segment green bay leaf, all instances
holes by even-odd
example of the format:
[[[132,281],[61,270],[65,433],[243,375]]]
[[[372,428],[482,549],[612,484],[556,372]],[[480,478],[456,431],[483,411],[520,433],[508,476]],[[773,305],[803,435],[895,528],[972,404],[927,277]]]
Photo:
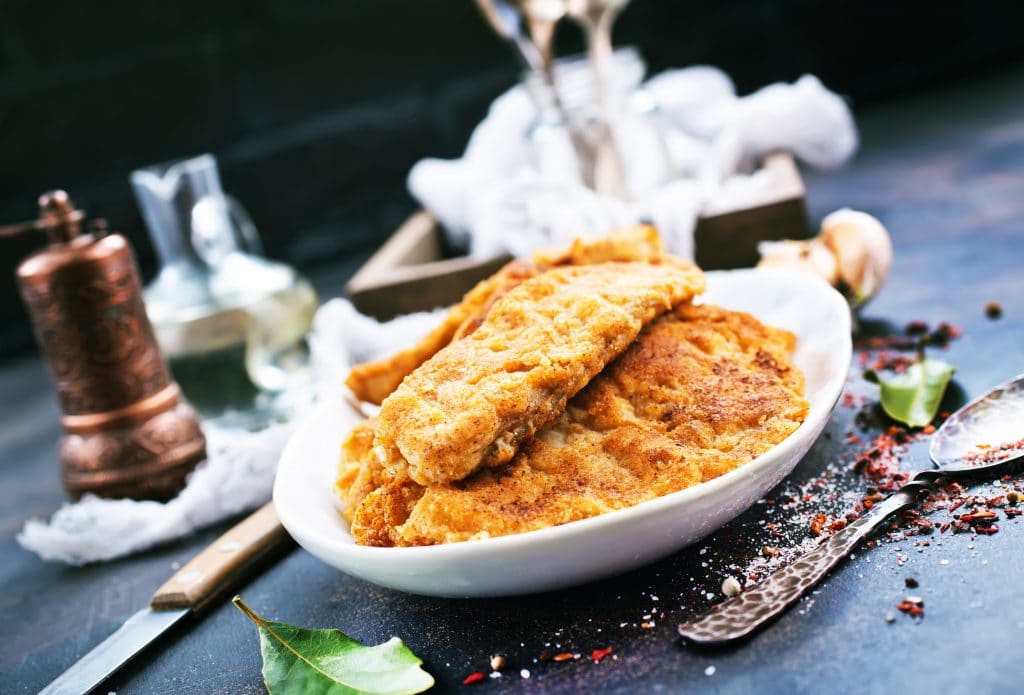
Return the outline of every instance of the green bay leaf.
[[[309,629],[265,619],[250,609],[237,595],[232,602],[258,626],[263,662],[263,677],[268,691],[273,695],[307,694],[312,695],[352,695],[370,693],[381,695],[411,695],[422,692],[433,686],[434,678],[421,668],[422,662],[401,640],[395,637],[379,645],[367,647],[336,629]]]
[[[889,378],[883,378],[875,373],[871,377],[879,383],[882,408],[889,417],[913,427],[922,427],[930,423],[936,415],[944,394],[955,368],[941,360],[926,358],[912,364],[902,373]]]

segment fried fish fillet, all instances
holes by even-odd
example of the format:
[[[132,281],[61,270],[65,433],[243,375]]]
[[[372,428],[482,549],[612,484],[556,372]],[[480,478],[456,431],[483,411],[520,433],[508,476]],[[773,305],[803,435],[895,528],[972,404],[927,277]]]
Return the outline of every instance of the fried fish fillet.
[[[479,327],[466,337],[449,344],[404,379],[395,391],[382,402],[373,449],[391,475],[411,478],[422,485],[458,481],[480,468],[509,462],[520,445],[540,427],[558,417],[567,402],[636,338],[643,326],[663,312],[703,291],[703,275],[696,266],[614,262],[585,266],[555,268],[520,284],[496,301]]]
[[[483,469],[459,483],[426,486],[389,474],[374,454],[371,437],[376,423],[371,420],[357,427],[348,437],[339,471],[338,488],[357,543],[380,546],[409,546],[461,541],[535,530],[623,508],[709,480],[752,460],[786,438],[807,416],[803,375],[789,360],[796,338],[789,332],[765,326],[751,316],[714,307],[684,304],[648,325],[633,344],[570,402],[559,419],[540,430],[505,467]]]
[[[480,282],[464,296],[461,302],[452,308],[440,325],[418,343],[385,359],[355,366],[345,382],[357,399],[379,405],[406,376],[455,338],[467,335],[478,327],[487,311],[496,299],[522,282],[554,267],[568,265],[587,265],[612,261],[661,263],[667,258],[656,230],[650,224],[621,229],[597,240],[576,239],[569,248],[556,251],[539,252],[530,260],[512,260],[494,275]]]

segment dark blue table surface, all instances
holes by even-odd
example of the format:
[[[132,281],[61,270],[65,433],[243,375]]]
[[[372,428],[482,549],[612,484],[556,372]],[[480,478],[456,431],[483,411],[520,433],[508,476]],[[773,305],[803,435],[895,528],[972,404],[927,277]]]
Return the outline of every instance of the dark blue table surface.
[[[994,536],[936,534],[921,553],[908,541],[861,550],[809,598],[760,635],[739,646],[707,653],[681,644],[675,625],[710,605],[731,566],[747,567],[765,542],[764,520],[779,518],[767,505],[758,505],[714,536],[653,565],[613,579],[563,591],[521,598],[450,601],[391,592],[345,576],[296,548],[241,590],[251,607],[276,619],[312,626],[336,626],[369,644],[398,634],[423,658],[440,691],[457,690],[468,673],[487,670],[488,655],[501,652],[508,662],[503,676],[464,689],[510,692],[544,689],[554,692],[692,690],[715,692],[1017,692],[1022,682],[1020,639],[1024,637],[1024,523],[1004,520]],[[855,162],[840,172],[807,175],[809,203],[814,219],[842,205],[870,211],[886,223],[895,239],[896,259],[889,285],[864,311],[866,329],[878,332],[916,320],[949,321],[965,331],[942,355],[958,367],[949,406],[1024,370],[1024,69],[1017,69],[877,106],[858,114],[864,142]],[[46,563],[16,546],[14,536],[26,518],[48,516],[64,499],[56,474],[57,410],[41,365],[33,359],[0,368],[0,613],[6,626],[0,645],[2,692],[36,692],[141,607],[170,573],[225,529],[228,523],[136,557],[81,569]],[[183,625],[104,686],[119,693],[262,692],[257,637],[252,625],[231,605],[222,605],[199,622]],[[844,442],[857,409],[840,407],[823,436],[787,483],[798,486],[858,446]],[[906,576],[916,577],[927,606],[924,620],[884,620],[906,593]],[[608,645],[615,654],[597,665],[584,658],[559,664],[538,659],[545,650],[583,653]],[[984,316],[987,301],[1002,303],[1005,316],[995,321]],[[924,466],[924,445],[914,445],[910,453]],[[326,284],[336,288],[344,268]],[[854,372],[852,388],[865,390]],[[652,614],[654,628],[639,627]]]

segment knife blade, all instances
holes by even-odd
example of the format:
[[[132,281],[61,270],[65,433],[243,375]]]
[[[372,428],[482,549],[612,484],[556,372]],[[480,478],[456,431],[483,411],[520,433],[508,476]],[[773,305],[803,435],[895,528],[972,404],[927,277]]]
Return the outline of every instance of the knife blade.
[[[41,691],[41,695],[76,694],[90,692],[186,616],[203,612],[246,578],[270,556],[291,540],[279,522],[273,503],[269,502],[226,532],[179,570],[155,593],[149,606],[137,612],[112,634]]]
[[[139,611],[125,622],[121,627],[78,661],[67,671],[42,690],[40,695],[78,695],[98,686],[145,647],[191,612],[187,609],[172,611],[154,611],[148,607]]]

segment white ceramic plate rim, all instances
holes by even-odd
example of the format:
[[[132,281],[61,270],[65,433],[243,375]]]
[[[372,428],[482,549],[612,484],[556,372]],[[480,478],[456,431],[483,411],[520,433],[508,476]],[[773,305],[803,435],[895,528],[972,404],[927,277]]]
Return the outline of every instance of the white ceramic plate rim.
[[[319,504],[323,501],[302,499],[303,478],[318,477],[307,467],[328,464],[333,472],[338,462],[304,461],[303,451],[307,438],[323,436],[322,427],[326,418],[334,418],[340,441],[347,429],[361,418],[342,398],[318,404],[301,424],[284,449],[274,491],[278,514],[284,526],[302,546],[331,564],[342,566],[324,556],[345,556],[355,564],[363,560],[378,562],[386,559],[391,562],[478,558],[494,552],[516,551],[532,545],[551,542],[571,543],[574,536],[598,533],[607,527],[656,515],[670,506],[685,514],[685,507],[702,498],[724,494],[739,481],[770,474],[770,469],[810,446],[824,428],[843,390],[852,355],[849,313],[844,299],[825,282],[809,275],[765,269],[708,272],[709,282],[722,275],[740,276],[755,273],[766,282],[783,282],[793,285],[797,299],[806,292],[829,295],[829,301],[834,302],[833,313],[843,324],[835,328],[848,338],[834,347],[839,353],[834,363],[843,366],[828,375],[801,426],[783,441],[757,458],[712,480],[626,508],[556,526],[512,535],[429,546],[386,548],[356,545],[347,531],[310,525],[304,517],[301,504]],[[318,491],[336,508],[341,508],[332,488]]]

